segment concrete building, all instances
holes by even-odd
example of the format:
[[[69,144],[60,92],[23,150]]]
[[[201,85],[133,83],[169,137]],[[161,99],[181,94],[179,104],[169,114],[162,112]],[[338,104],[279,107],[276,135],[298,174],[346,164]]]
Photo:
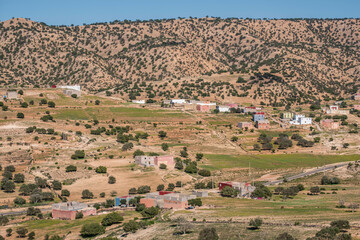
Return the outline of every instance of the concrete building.
[[[237,126],[239,126],[237,127],[243,130],[247,129],[249,130],[254,129],[254,127],[253,123],[249,122],[239,122]]]
[[[265,128],[265,130],[270,129],[270,122],[267,120],[258,120],[257,122],[256,120],[255,127],[258,129],[264,130]]]
[[[76,97],[81,97],[81,91],[76,90],[72,89],[65,89],[64,91],[63,89],[63,94],[70,96],[73,96],[71,95],[75,94],[78,96]]]
[[[125,196],[117,197],[115,197],[115,206],[120,206],[121,204],[121,202],[125,201],[126,203],[124,204],[129,205],[130,200],[135,198],[133,197],[135,196],[129,195]]]
[[[221,112],[230,112],[230,107],[228,106],[222,105],[218,105],[220,106],[216,106],[216,109],[220,110],[218,111]]]
[[[147,193],[145,198],[141,198],[140,200],[140,204],[144,204],[146,208],[147,207],[154,207],[158,206],[159,208],[172,209],[184,209],[188,207],[188,200],[197,198],[196,197],[196,195],[186,195],[179,193],[173,193],[173,192],[166,194],[161,195],[159,192],[155,192],[151,193]]]
[[[184,99],[172,99],[171,102],[171,104],[185,104],[186,102],[186,100]]]
[[[135,163],[146,167],[158,167],[161,165],[159,164],[164,164],[171,168],[172,166],[173,168],[175,164],[173,156],[135,156]]]
[[[135,156],[135,162],[136,164],[141,165],[147,167],[155,167],[154,161],[155,157],[156,156]]]
[[[253,120],[255,122],[262,120],[266,119],[265,118],[265,113],[263,112],[257,112],[253,113],[252,121]]]
[[[339,106],[337,105],[330,105],[329,108],[323,108],[323,111],[327,113],[328,114],[336,114],[347,115],[349,114],[349,110],[347,110],[339,109]]]
[[[285,113],[281,113],[280,116],[281,119],[293,119],[294,115],[294,113],[290,112],[283,112]]]
[[[243,109],[242,107],[242,112],[245,113],[254,113],[260,110],[262,110],[262,108],[254,107],[244,107]]]
[[[145,100],[132,100],[132,103],[139,104],[145,104]]]
[[[340,122],[336,122],[332,119],[323,119],[325,120],[321,120],[321,122],[320,122],[322,126],[329,129],[333,129],[334,130],[339,128],[340,126]]]
[[[165,105],[170,105],[171,104],[171,100],[164,100],[163,103]]]
[[[60,203],[52,204],[52,218],[54,219],[58,219],[73,220],[75,219],[78,212],[82,212],[84,217],[92,215],[96,215],[96,209],[93,207],[88,207],[87,203],[71,202],[64,202]]]
[[[67,85],[65,86],[59,86],[56,88],[62,88],[71,90],[80,91],[81,91],[81,86],[79,85]]]
[[[196,110],[200,112],[210,112],[210,106],[208,105],[196,105]]]
[[[195,196],[200,198],[203,197],[208,197],[208,191],[195,191],[195,189],[192,193],[192,195],[196,195]]]
[[[312,118],[306,117],[304,116],[306,115],[302,115],[298,114],[300,115],[295,114],[293,120],[292,119],[289,123],[293,125],[305,125],[312,124]]]
[[[18,99],[18,94],[16,90],[8,90],[6,93],[6,99],[12,100],[10,99]]]
[[[254,192],[256,188],[256,187],[251,185],[250,183],[238,182],[220,182],[219,185],[219,189],[220,191],[225,187],[227,186],[232,188],[238,191],[238,196],[236,197],[243,198],[250,198],[253,191]]]

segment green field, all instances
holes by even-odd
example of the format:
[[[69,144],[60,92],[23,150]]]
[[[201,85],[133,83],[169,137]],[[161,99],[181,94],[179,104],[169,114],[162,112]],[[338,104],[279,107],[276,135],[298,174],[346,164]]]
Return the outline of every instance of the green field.
[[[323,155],[301,154],[294,154],[270,155],[272,154],[264,155],[230,155],[210,154],[206,154],[205,157],[209,163],[199,166],[210,170],[214,170],[228,168],[244,168],[249,167],[249,162],[252,168],[263,169],[295,168],[296,167],[315,167],[333,163],[351,161],[360,160],[360,155],[357,154],[353,155]]]
[[[189,118],[189,116],[180,112],[171,112],[163,110],[152,110],[141,108],[119,107],[88,107],[81,109],[82,108],[74,109],[55,109],[54,119],[69,120],[90,120],[94,119],[103,120],[110,120],[113,118],[133,118],[137,119],[144,118],[148,119],[149,118],[153,119],[158,118],[160,119],[165,118]]]

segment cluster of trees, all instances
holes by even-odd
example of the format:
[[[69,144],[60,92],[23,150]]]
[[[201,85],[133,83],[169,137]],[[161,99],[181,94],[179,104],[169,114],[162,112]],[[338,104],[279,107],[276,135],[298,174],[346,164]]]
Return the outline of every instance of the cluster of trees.
[[[78,159],[84,159],[85,157],[85,151],[83,150],[76,150],[74,154],[71,155],[71,159],[77,160]]]
[[[288,135],[283,133],[281,133],[278,138],[274,141],[275,142],[273,143],[278,145],[278,149],[286,149],[292,147],[293,144],[291,140],[290,140]]]
[[[321,185],[327,185],[340,184],[340,179],[336,177],[333,177],[331,178],[327,176],[323,176],[321,180]]]
[[[15,167],[12,165],[8,165],[10,166],[6,166],[3,173],[2,174],[3,177],[1,181],[1,190],[2,190],[9,193],[14,191],[16,187],[15,188],[15,183],[23,183],[25,179],[25,177],[24,175],[20,173],[13,175],[14,171],[15,173]],[[2,166],[0,166],[0,170],[2,170]]]
[[[300,191],[304,190],[304,186],[301,184],[296,185],[298,186],[293,186],[286,188],[282,187],[278,187],[274,190],[274,194],[281,195],[282,195],[282,198],[285,199],[296,196]]]
[[[138,189],[134,188],[130,188],[129,190],[129,194],[133,195],[136,194],[142,194],[149,193],[151,191],[151,187],[146,185],[138,187]]]
[[[296,141],[297,141],[297,145],[299,146],[306,147],[311,147],[315,144],[314,143],[313,141],[309,141],[305,139],[301,136],[298,134],[293,134],[291,138],[292,139]]]

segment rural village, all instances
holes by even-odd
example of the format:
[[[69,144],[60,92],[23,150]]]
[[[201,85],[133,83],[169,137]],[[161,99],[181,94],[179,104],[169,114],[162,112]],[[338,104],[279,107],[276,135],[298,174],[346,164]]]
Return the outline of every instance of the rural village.
[[[179,239],[339,240],[360,239],[360,150],[359,19],[298,19],[292,20],[197,18],[187,18],[141,21],[117,21],[76,26],[52,26],[22,18],[14,18],[0,23],[0,173],[2,177],[0,195],[0,240],[30,239],[61,240],[97,239],[101,240],[134,239],[151,239],[156,240]]]

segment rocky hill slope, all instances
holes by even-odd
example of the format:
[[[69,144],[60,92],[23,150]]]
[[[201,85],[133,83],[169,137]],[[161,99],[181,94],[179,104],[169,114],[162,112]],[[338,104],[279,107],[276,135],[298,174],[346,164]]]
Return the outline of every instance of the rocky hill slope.
[[[40,86],[47,86],[51,84],[81,84],[86,89],[96,91],[108,89],[125,97],[191,97],[219,99],[249,98],[264,101],[278,106],[287,102],[300,103],[332,99],[352,94],[358,90],[360,75],[360,19],[322,20],[263,20],[204,18],[202,19],[174,19],[130,22],[126,21],[118,21],[80,26],[52,26],[24,19],[13,19],[0,23],[0,86],[17,86],[21,85]]]

